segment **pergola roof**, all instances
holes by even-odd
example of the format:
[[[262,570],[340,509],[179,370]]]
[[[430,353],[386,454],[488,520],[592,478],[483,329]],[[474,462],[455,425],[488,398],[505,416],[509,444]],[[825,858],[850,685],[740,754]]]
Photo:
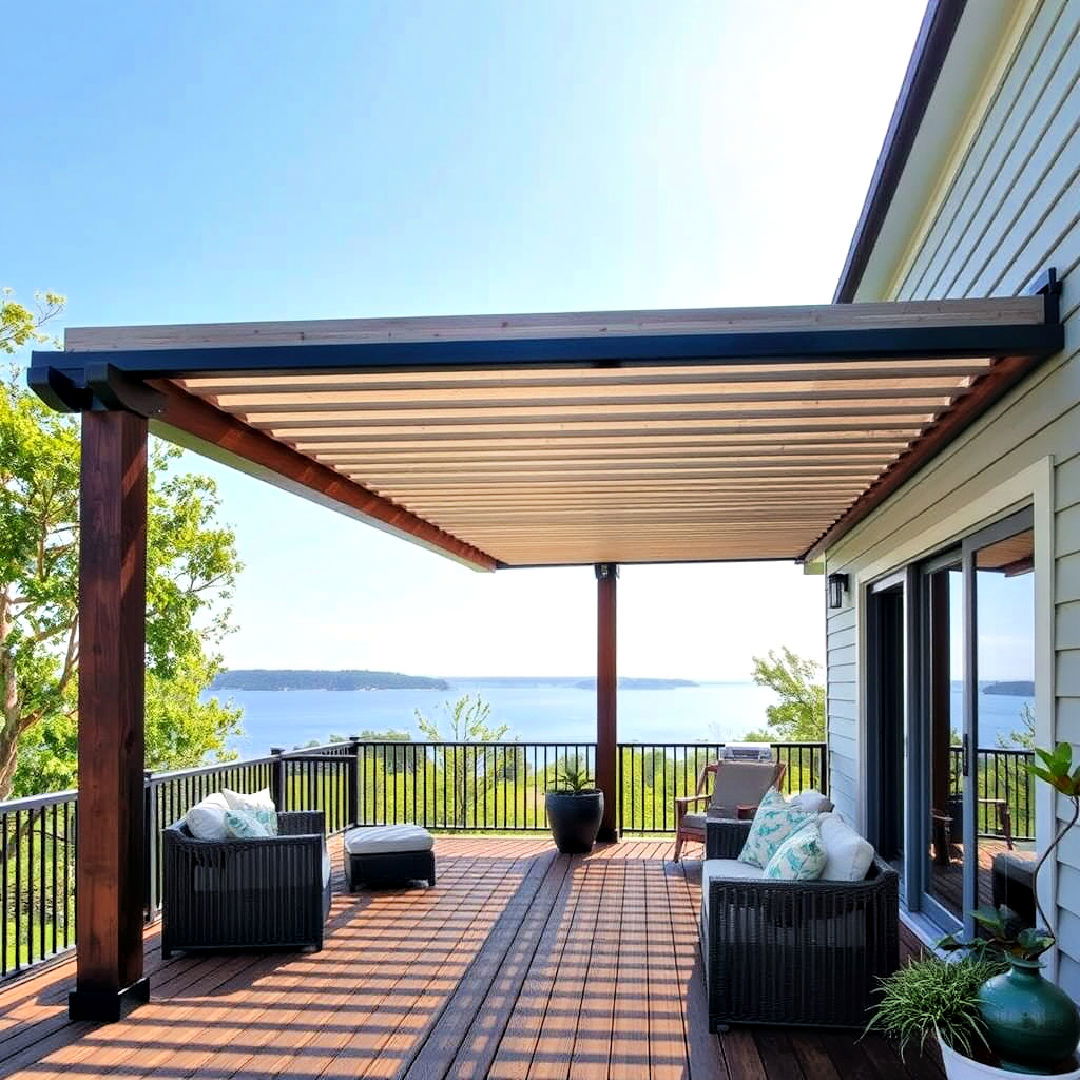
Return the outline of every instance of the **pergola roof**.
[[[64,353],[35,353],[30,382],[50,402],[64,408],[125,407],[153,416],[158,432],[480,567],[525,565],[805,558],[858,520],[1036,363],[1062,345],[1051,291],[1040,295],[982,300],[807,307],[362,320],[69,330]]]

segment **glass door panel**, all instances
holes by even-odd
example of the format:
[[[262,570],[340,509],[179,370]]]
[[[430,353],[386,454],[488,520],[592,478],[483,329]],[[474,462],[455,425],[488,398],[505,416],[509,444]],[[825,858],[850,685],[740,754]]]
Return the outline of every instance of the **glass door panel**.
[[[964,877],[963,808],[966,780],[962,766],[964,607],[964,582],[960,560],[928,572],[925,578],[926,597],[927,707],[926,757],[928,785],[926,864],[923,875],[930,907],[938,909],[939,920],[950,929],[962,922],[964,907]]]
[[[978,546],[972,545],[975,596],[974,641],[974,684],[971,743],[977,750],[971,763],[973,812],[976,821],[973,894],[976,904],[993,904],[992,873],[995,858],[1009,852],[1022,858],[1034,852],[1034,825],[1029,780],[1023,766],[1023,750],[1034,746],[1034,532],[1030,529]]]

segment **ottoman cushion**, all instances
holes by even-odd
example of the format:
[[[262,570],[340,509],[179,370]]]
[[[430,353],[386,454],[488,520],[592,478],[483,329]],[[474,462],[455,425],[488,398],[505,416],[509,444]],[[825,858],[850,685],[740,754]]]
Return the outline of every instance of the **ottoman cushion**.
[[[398,824],[394,825],[358,828],[349,831],[345,834],[344,841],[345,850],[350,854],[361,855],[385,854],[432,850],[433,838],[427,830],[419,826],[410,824]]]

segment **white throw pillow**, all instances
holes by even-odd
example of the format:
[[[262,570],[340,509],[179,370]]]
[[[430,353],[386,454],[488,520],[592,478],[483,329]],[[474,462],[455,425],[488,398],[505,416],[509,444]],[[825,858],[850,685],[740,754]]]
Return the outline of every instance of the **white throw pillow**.
[[[820,815],[818,823],[826,856],[826,863],[821,876],[823,880],[846,881],[863,881],[874,859],[874,850],[871,844],[847,824],[837,812]]]
[[[834,806],[825,795],[813,789],[807,789],[791,797],[790,802],[806,811],[815,814],[831,812]]]
[[[190,808],[185,816],[185,821],[192,836],[198,839],[220,841],[230,837],[225,820],[225,816],[229,809],[229,804],[223,794],[215,792],[207,796]]]
[[[826,854],[817,822],[810,822],[789,836],[775,852],[764,870],[764,878],[771,880],[796,881],[817,880],[826,866]]]
[[[738,857],[738,861],[761,867],[767,866],[774,853],[789,836],[813,820],[815,816],[787,802],[773,787],[766,794],[757,808],[746,842]]]
[[[223,792],[230,811],[254,818],[266,831],[264,835],[277,835],[277,827],[276,808],[268,788],[254,793],[240,793],[224,787]]]

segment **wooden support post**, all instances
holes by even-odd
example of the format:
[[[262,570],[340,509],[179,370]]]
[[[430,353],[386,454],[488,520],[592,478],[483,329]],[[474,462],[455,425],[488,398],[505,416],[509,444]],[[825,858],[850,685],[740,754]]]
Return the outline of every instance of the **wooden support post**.
[[[599,835],[600,840],[609,842],[618,840],[617,813],[617,754],[617,662],[616,593],[618,570],[617,564],[609,563],[595,565],[597,581],[597,733],[596,783],[604,795],[604,809]]]
[[[149,997],[148,981],[143,975],[143,917],[145,884],[144,745],[144,705],[147,503],[147,420],[128,411],[83,413],[80,517],[79,803],[76,871],[77,905],[77,976],[68,1004],[72,1020],[116,1020]]]

